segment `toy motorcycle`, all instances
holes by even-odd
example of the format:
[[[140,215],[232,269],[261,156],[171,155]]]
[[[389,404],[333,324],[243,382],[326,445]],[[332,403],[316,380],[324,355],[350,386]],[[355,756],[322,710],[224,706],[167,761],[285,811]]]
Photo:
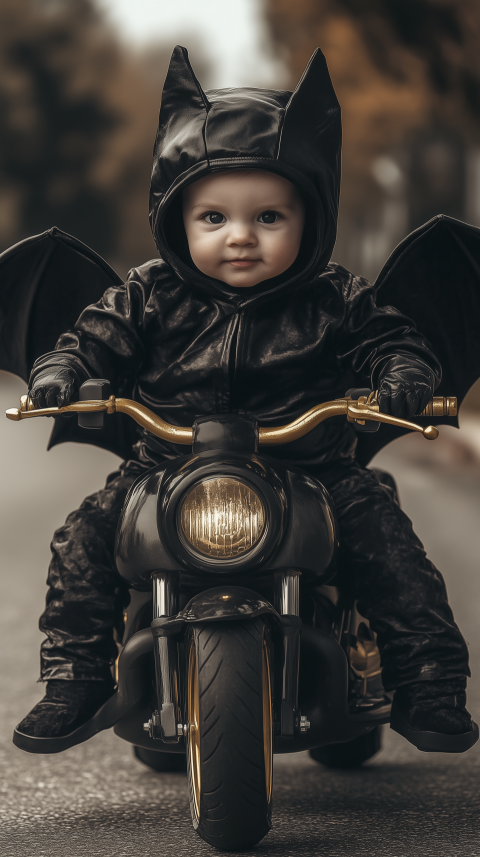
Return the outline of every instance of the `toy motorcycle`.
[[[198,418],[192,429],[172,426],[138,403],[108,395],[107,382],[88,380],[81,388],[80,401],[61,408],[34,409],[28,397],[22,397],[21,408],[6,411],[12,420],[77,412],[84,427],[100,426],[106,413],[122,412],[162,439],[191,446],[191,452],[145,472],[130,488],[118,526],[116,548],[117,569],[132,589],[116,670],[117,690],[91,720],[66,737],[36,740],[15,732],[14,744],[30,752],[57,753],[113,726],[116,734],[134,745],[137,757],[159,771],[187,766],[193,826],[206,842],[221,850],[244,850],[261,841],[271,826],[273,754],[310,750],[314,759],[330,766],[357,766],[379,750],[381,724],[389,722],[390,702],[381,685],[379,652],[373,631],[335,584],[335,560],[338,542],[334,505],[319,481],[258,451],[258,447],[289,442],[306,434],[323,420],[343,414],[361,430],[375,429],[380,422],[421,432],[433,440],[439,431],[380,413],[374,394],[353,390],[347,397],[316,406],[287,426],[260,429],[250,416],[227,414]],[[436,397],[423,415],[456,414],[456,400]]]

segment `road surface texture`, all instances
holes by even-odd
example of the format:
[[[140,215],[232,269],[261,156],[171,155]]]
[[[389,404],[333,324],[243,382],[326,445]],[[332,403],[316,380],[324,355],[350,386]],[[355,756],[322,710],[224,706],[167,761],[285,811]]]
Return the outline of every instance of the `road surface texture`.
[[[43,693],[38,678],[38,646],[41,638],[35,624],[42,607],[50,535],[82,498],[102,484],[105,474],[115,466],[115,458],[87,446],[67,446],[45,453],[50,424],[48,420],[20,424],[4,421],[0,415],[1,462],[1,561],[0,636],[1,666],[0,749],[2,768],[0,806],[0,857],[124,857],[202,855],[213,853],[191,829],[185,775],[155,774],[132,757],[132,748],[110,732],[57,756],[30,756],[11,745],[11,730]],[[274,829],[255,850],[256,855],[301,855],[389,857],[480,857],[480,746],[463,756],[420,753],[386,728],[383,750],[365,769],[336,774],[323,769],[304,754],[275,758]],[[475,716],[480,719],[480,467],[474,454],[460,447],[451,430],[439,447],[413,436],[384,453],[378,463],[392,471],[398,480],[401,500],[431,556],[446,576],[452,606],[470,646],[473,677],[470,683],[470,704]],[[13,407],[24,389],[21,383],[6,374],[0,377],[0,408]]]

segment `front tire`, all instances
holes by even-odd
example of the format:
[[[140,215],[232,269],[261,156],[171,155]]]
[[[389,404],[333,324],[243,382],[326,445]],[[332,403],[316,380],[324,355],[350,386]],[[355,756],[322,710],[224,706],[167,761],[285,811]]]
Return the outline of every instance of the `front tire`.
[[[273,765],[273,730],[269,631],[264,621],[258,618],[245,622],[236,621],[191,626],[188,639],[187,708],[188,737],[187,742],[187,763],[193,825],[202,839],[219,850],[232,851],[250,849],[268,833],[271,826],[272,775]]]

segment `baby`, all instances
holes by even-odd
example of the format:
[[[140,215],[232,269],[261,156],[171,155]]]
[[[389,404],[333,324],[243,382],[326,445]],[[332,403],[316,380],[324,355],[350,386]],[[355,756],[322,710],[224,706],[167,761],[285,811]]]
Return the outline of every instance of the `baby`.
[[[174,425],[191,425],[200,415],[248,411],[264,426],[284,425],[318,403],[342,396],[349,387],[378,389],[380,409],[407,418],[423,410],[440,379],[441,369],[427,342],[395,308],[376,308],[372,286],[329,261],[335,241],[340,172],[341,125],[339,108],[321,51],[313,56],[295,92],[243,89],[203,92],[190,67],[185,48],[175,48],[164,88],[152,173],[150,221],[161,256],[130,272],[126,284],[108,289],[100,301],[83,312],[73,330],[61,335],[55,350],[36,361],[29,385],[35,407],[62,405],[77,397],[79,386],[89,377],[107,377],[118,396],[133,389],[135,398]],[[343,418],[322,424],[300,440],[267,451],[306,470],[326,486],[335,502],[348,585],[379,639],[385,690],[395,691],[394,705],[410,729],[462,736],[474,729],[465,705],[466,678],[469,674],[467,647],[452,617],[441,575],[429,561],[406,516],[373,471],[362,468],[355,460],[356,432]],[[111,668],[116,652],[113,634],[129,596],[113,562],[115,526],[129,487],[148,468],[184,453],[184,448],[140,432],[127,461],[107,479],[106,488],[87,498],[53,537],[47,604],[39,625],[48,637],[42,646],[42,678],[47,684],[46,696],[17,727],[21,733],[40,738],[66,735],[88,720],[114,690]]]

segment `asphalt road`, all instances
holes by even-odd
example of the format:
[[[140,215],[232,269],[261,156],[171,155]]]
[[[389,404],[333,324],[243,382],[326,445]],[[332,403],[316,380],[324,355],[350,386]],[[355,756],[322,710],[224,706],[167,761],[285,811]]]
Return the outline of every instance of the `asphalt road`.
[[[115,466],[115,458],[89,447],[71,446],[45,452],[49,420],[18,424],[2,420],[3,409],[15,405],[23,387],[16,379],[0,375],[0,443],[1,455],[0,534],[1,557],[0,640],[1,661],[0,734],[1,779],[0,784],[0,857],[84,857],[172,857],[213,853],[193,832],[189,817],[186,777],[179,774],[155,774],[132,758],[131,748],[110,732],[57,756],[32,756],[15,749],[10,741],[13,727],[43,693],[37,683],[39,634],[35,626],[42,607],[50,534],[87,493],[101,485],[106,473]],[[394,857],[480,857],[480,746],[462,757],[420,753],[386,728],[383,751],[363,770],[331,774],[303,754],[275,758],[274,829],[255,851],[256,855],[295,855]],[[472,461],[445,467],[417,463],[426,441],[417,436],[383,454],[381,464],[396,474],[403,507],[410,513],[431,557],[444,571],[454,612],[470,646],[473,677],[470,683],[470,709],[480,719],[480,576],[477,569],[480,552],[480,468]]]

